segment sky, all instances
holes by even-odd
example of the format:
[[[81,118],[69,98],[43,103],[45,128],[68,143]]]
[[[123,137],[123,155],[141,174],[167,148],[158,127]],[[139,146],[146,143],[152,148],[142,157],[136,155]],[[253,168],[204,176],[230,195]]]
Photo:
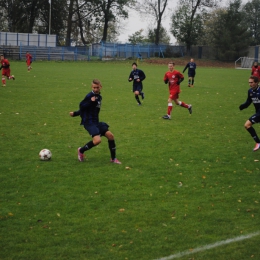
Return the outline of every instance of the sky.
[[[137,11],[129,10],[128,11],[129,17],[127,20],[123,20],[121,21],[122,25],[122,29],[120,31],[120,36],[118,37],[119,41],[123,43],[128,42],[128,36],[133,34],[141,29],[144,29],[144,33],[142,34],[146,34],[147,26],[148,28],[151,23],[155,29],[156,25],[157,24],[153,24],[151,18],[143,16],[140,15]],[[168,1],[167,9],[164,13],[163,18],[162,25],[168,32],[169,36],[171,36],[171,43],[175,43],[176,42],[174,38],[170,32],[170,22],[171,14],[177,3],[177,1],[169,0],[171,1]]]
[[[140,15],[137,11],[129,10],[128,9],[129,14],[129,18],[127,20],[123,20],[121,21],[121,25],[122,29],[120,31],[119,42],[124,43],[128,42],[128,36],[133,34],[141,29],[144,29],[144,36],[146,33],[147,27],[152,24],[155,29],[156,25],[157,24],[153,24],[151,18],[143,16]],[[164,13],[163,18],[162,25],[167,31],[170,37],[171,37],[170,42],[171,44],[175,44],[176,40],[170,32],[171,16],[179,1],[175,0],[168,0],[168,2],[166,10]],[[219,5],[225,6],[229,0],[222,0]],[[242,4],[244,4],[249,1],[247,0],[242,0]]]

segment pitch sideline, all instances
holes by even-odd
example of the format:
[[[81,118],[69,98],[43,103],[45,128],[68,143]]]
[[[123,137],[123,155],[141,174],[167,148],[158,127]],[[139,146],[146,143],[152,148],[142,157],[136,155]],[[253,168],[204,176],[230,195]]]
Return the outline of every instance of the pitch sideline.
[[[246,240],[244,239],[249,239],[256,236],[260,235],[260,231],[252,233],[251,233],[247,235],[244,235],[237,237],[225,240],[224,240],[211,244],[200,247],[198,247],[192,250],[187,250],[176,254],[161,258],[155,259],[158,260],[168,260],[180,258],[180,257],[192,254],[210,249],[224,245],[226,245],[234,242],[241,241]]]

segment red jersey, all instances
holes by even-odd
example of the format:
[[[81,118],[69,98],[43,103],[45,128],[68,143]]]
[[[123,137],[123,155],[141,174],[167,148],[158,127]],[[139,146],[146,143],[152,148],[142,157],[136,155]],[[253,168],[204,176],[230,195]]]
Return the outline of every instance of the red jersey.
[[[7,59],[3,59],[2,61],[1,59],[1,63],[2,67],[6,69],[9,68],[10,64],[8,60]]]
[[[27,53],[26,56],[26,60],[32,60],[32,55],[29,53]]]
[[[251,75],[254,76],[258,77],[260,80],[260,66],[255,67],[254,65],[252,68]]]
[[[178,71],[177,70],[173,70],[172,72],[170,71],[166,72],[164,76],[164,81],[166,81],[167,79],[169,86],[169,91],[173,90],[175,88],[179,88],[179,85],[177,83],[180,79],[184,78],[183,74],[182,74]]]

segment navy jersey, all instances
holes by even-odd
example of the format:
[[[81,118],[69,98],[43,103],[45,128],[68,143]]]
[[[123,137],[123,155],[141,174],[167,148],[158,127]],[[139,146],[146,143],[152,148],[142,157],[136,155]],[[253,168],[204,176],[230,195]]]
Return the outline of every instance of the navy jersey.
[[[260,86],[259,86],[254,90],[250,88],[248,91],[248,96],[246,102],[241,105],[240,108],[241,110],[247,108],[252,102],[254,105],[256,113],[260,113]]]
[[[142,70],[136,69],[137,70],[132,70],[130,74],[128,79],[131,78],[133,79],[133,87],[142,87],[142,81],[146,78],[145,74]],[[138,81],[137,83],[137,79],[140,79],[139,83]]]
[[[98,124],[99,122],[99,114],[101,106],[102,96],[99,94],[95,94],[92,90],[91,92],[87,94],[85,98],[80,102],[79,107],[79,111],[74,112],[74,116],[80,115],[82,120],[81,121],[81,125],[85,125]],[[93,101],[90,99],[94,96],[95,97],[95,101]]]
[[[191,75],[195,75],[196,65],[196,63],[194,62],[191,62],[187,63],[187,64],[185,68],[184,67],[183,74],[188,67],[188,75],[190,76]]]

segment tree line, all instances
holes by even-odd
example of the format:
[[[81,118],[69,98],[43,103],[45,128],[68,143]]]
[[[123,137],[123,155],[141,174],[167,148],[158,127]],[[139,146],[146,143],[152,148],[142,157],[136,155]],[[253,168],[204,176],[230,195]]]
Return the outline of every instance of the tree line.
[[[99,42],[116,42],[122,26],[122,22],[128,18],[130,8],[141,15],[147,15],[152,19],[153,25],[146,31],[140,30],[129,36],[128,41],[133,44],[141,43],[166,44],[170,42],[170,33],[176,40],[177,44],[184,45],[189,53],[192,45],[205,45],[214,47],[217,59],[224,60],[233,60],[243,55],[249,45],[260,45],[260,0],[252,0],[243,5],[241,0],[230,0],[227,6],[220,6],[222,0],[179,0],[174,11],[168,8],[168,0],[30,0],[0,0],[0,30],[8,32],[31,33],[48,34],[51,27],[51,34],[57,34],[58,45],[65,46],[71,46],[71,44],[84,45]],[[169,32],[162,26],[162,22],[166,15],[171,17],[170,28]]]

